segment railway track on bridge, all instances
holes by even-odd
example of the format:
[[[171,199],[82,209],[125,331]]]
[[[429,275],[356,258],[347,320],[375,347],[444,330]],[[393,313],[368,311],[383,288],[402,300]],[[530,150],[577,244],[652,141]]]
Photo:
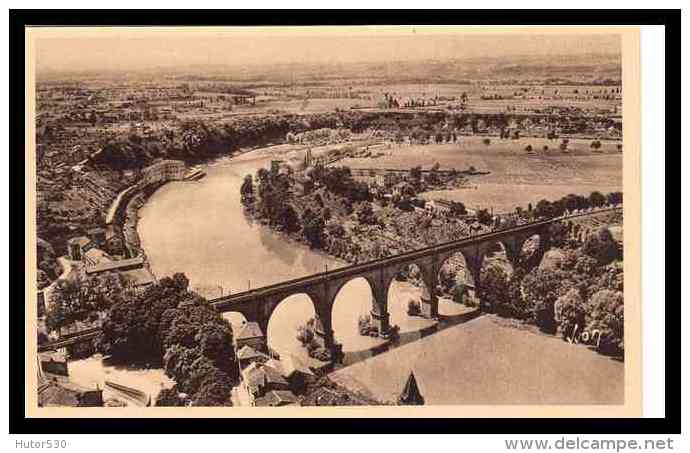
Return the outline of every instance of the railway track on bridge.
[[[504,236],[531,230],[557,222],[622,210],[622,206],[620,206],[542,220],[525,224],[510,228],[469,236],[453,241],[442,243],[392,256],[306,276],[222,297],[208,301],[218,309],[223,309],[225,305],[240,301],[259,297],[266,293],[271,293],[296,286],[317,283],[326,280],[340,278],[363,273],[373,268],[412,260],[436,252],[442,252],[464,246],[495,240],[499,240]]]
[[[528,231],[540,226],[545,226],[555,222],[565,221],[610,212],[622,211],[622,206],[614,207],[537,221],[502,230],[496,230],[451,241],[419,249],[393,256],[310,275],[234,294],[220,298],[208,300],[218,311],[227,311],[228,306],[236,302],[259,297],[266,293],[271,293],[296,286],[317,283],[325,280],[345,277],[362,273],[370,269],[384,265],[407,261],[436,252],[441,252],[454,249],[460,246],[465,246],[499,239],[507,235]],[[51,351],[96,338],[101,332],[101,328],[94,328],[74,333],[69,337],[38,346],[38,352]]]

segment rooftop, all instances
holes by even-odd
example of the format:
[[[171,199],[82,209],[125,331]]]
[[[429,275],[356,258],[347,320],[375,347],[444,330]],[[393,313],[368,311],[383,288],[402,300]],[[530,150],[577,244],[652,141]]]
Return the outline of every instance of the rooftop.
[[[143,258],[139,256],[133,258],[113,261],[99,264],[91,267],[87,267],[86,272],[89,274],[107,271],[112,270],[117,270],[126,267],[139,267],[143,266]]]
[[[249,387],[258,388],[264,386],[269,386],[273,384],[284,385],[288,386],[288,382],[284,379],[279,371],[270,366],[256,362],[254,362],[242,371],[243,378]]]
[[[250,346],[246,345],[240,349],[237,353],[237,358],[241,360],[248,360],[252,359],[263,358],[268,359],[267,355],[254,349]]]
[[[84,259],[86,262],[87,266],[96,266],[102,264],[109,263],[114,261],[112,257],[102,250],[96,248],[92,248],[84,253]]]
[[[236,340],[248,339],[255,338],[259,338],[264,336],[258,323],[254,322],[247,322],[241,326],[235,337]]]
[[[299,401],[297,397],[291,392],[286,390],[274,390],[267,393],[264,397],[258,398],[255,401],[255,405],[261,407],[269,407],[288,406],[299,405]]]
[[[76,237],[69,239],[68,243],[71,244],[78,244],[83,247],[84,246],[90,243],[91,241],[90,239],[84,236],[78,236],[80,237]]]

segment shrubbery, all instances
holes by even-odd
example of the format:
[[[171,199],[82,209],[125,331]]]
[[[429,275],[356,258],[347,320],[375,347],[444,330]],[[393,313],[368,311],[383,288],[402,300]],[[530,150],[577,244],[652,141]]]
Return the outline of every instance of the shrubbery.
[[[594,250],[597,254],[608,247],[583,247],[566,250],[562,262],[554,269],[535,268],[522,277],[524,271],[518,267],[510,277],[500,266],[483,267],[478,294],[483,303],[500,316],[526,320],[537,325],[543,332],[558,333],[566,338],[584,331],[603,354],[622,355],[624,351],[624,333],[623,270],[620,262],[606,263],[608,259],[599,261],[585,252]],[[608,241],[606,233],[595,234],[597,244]]]
[[[587,329],[591,332],[597,330],[600,332],[599,344],[599,350],[603,353],[613,355],[624,354],[624,299],[622,291],[614,291],[605,289],[597,292],[589,299],[586,308],[586,321]]]
[[[359,317],[358,322],[358,330],[360,335],[365,336],[378,337],[378,329],[374,323],[373,323],[370,315],[364,315]]]
[[[412,299],[408,301],[407,314],[410,316],[421,316],[421,307],[420,302]]]

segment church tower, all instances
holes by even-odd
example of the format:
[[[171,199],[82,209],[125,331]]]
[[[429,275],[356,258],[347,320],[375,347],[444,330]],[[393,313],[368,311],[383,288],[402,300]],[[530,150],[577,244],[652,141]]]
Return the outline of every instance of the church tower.
[[[414,375],[413,372],[411,372],[406,383],[404,388],[398,400],[398,405],[424,405],[424,399],[421,394]]]

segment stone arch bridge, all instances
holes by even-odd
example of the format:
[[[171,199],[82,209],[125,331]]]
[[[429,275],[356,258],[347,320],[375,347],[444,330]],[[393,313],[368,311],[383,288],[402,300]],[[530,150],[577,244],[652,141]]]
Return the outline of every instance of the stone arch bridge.
[[[427,292],[422,299],[422,315],[431,318],[438,316],[438,299],[436,293],[439,271],[446,260],[459,252],[463,256],[476,288],[481,285],[480,273],[485,255],[498,244],[502,245],[509,260],[514,266],[526,240],[535,235],[539,235],[538,261],[550,246],[549,227],[554,223],[621,209],[617,207],[603,209],[534,222],[505,229],[468,237],[364,263],[353,265],[230,295],[209,301],[220,312],[239,312],[249,321],[257,322],[266,335],[269,321],[273,312],[282,301],[293,295],[307,294],[313,303],[316,316],[317,333],[325,347],[333,351],[336,346],[332,326],[332,310],[339,291],[350,281],[357,278],[364,278],[369,284],[373,295],[371,315],[381,336],[386,336],[389,329],[388,294],[391,283],[400,270],[414,263],[419,267]],[[480,301],[480,310],[487,310],[486,301]]]

